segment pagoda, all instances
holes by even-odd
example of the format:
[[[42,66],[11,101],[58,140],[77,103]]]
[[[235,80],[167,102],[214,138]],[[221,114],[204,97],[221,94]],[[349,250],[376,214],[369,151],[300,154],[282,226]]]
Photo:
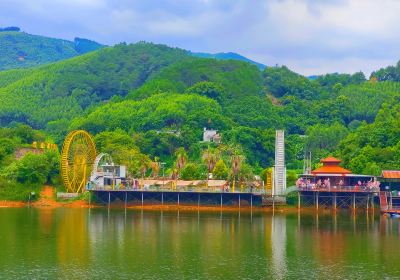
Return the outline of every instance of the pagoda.
[[[339,165],[342,161],[332,156],[330,156],[326,158],[319,161],[323,164],[323,166],[312,171],[311,170],[311,174],[316,175],[321,175],[325,174],[329,175],[336,174],[338,175],[343,174],[341,175],[348,174],[352,174],[352,172],[351,171],[340,166]]]

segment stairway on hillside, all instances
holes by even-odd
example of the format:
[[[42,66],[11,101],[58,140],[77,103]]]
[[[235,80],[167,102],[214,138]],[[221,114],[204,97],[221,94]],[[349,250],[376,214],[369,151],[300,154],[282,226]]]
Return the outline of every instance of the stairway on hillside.
[[[286,177],[285,156],[285,152],[284,131],[282,130],[277,130],[276,133],[275,149],[275,153],[274,178],[274,182],[273,195],[283,195],[285,194],[286,186]]]

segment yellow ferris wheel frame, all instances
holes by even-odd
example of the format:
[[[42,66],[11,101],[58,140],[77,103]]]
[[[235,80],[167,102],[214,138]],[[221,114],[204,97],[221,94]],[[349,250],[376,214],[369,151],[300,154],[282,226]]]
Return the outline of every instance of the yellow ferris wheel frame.
[[[63,144],[61,156],[61,176],[65,187],[68,192],[77,193],[82,192],[84,189],[93,169],[93,165],[96,158],[96,147],[92,136],[87,132],[83,130],[76,130],[69,133],[66,137]]]

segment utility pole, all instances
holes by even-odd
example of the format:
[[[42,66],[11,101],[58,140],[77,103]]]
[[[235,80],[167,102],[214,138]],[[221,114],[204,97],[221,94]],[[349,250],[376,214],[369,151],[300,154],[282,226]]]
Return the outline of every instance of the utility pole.
[[[164,182],[165,178],[164,169],[166,163],[164,162],[162,162],[160,163],[162,167],[163,177],[163,188],[164,190],[165,183]]]

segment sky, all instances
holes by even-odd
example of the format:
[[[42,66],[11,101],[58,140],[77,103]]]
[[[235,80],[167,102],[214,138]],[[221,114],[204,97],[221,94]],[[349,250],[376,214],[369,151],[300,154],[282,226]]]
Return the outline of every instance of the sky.
[[[335,72],[344,73],[353,73],[361,70],[368,76],[371,71],[396,63],[400,58],[400,34],[398,30],[400,23],[400,1],[394,0],[223,0],[167,0],[163,1],[147,0],[0,0],[0,26],[18,26],[27,33],[71,40],[75,37],[88,38],[104,44],[112,45],[121,42],[133,43],[139,41],[146,41],[165,44],[197,52],[237,52],[253,60],[270,66],[277,65],[286,65],[291,69],[304,75],[322,74]]]

